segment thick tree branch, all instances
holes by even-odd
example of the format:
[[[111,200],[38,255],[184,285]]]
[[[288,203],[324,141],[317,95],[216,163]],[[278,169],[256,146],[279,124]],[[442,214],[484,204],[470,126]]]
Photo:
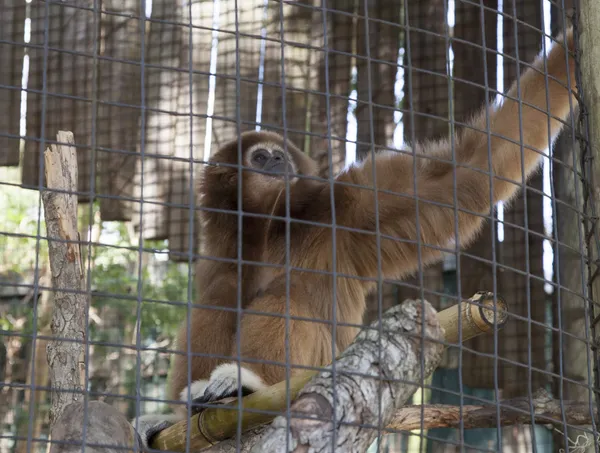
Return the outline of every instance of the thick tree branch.
[[[408,301],[387,311],[381,322],[381,330],[365,329],[357,337],[353,343],[335,362],[335,369],[321,372],[306,385],[290,408],[292,415],[289,420],[284,416],[277,417],[269,428],[254,446],[252,452],[279,452],[287,450],[295,452],[366,451],[377,434],[377,429],[365,429],[364,425],[374,427],[387,425],[396,409],[405,403],[415,391],[419,383],[433,372],[441,359],[443,349],[444,331],[439,322],[436,312],[428,302]]]
[[[54,292],[54,307],[51,325],[51,329],[54,339],[48,343],[47,351],[52,392],[51,423],[59,417],[67,405],[80,399],[82,390],[81,375],[83,363],[85,332],[85,316],[88,305],[87,296],[81,292],[85,290],[85,278],[78,241],[79,237],[77,226],[77,189],[78,173],[76,151],[73,146],[74,138],[71,132],[59,131],[57,137],[59,144],[53,145],[44,152],[47,190],[42,193],[48,239],[50,267]]]

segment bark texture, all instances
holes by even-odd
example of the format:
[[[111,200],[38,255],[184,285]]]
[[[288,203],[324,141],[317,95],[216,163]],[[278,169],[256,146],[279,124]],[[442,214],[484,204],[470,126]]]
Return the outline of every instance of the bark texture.
[[[52,145],[44,154],[47,189],[42,195],[48,239],[50,265],[54,295],[54,307],[51,324],[53,340],[49,342],[47,350],[52,392],[51,423],[59,417],[67,405],[81,399],[82,384],[80,379],[83,363],[85,332],[85,317],[88,306],[87,296],[83,292],[85,288],[85,278],[78,241],[79,237],[77,226],[77,198],[76,194],[78,175],[76,150],[73,146],[74,138],[71,132],[60,131],[57,137],[58,145]]]
[[[74,453],[82,451],[82,442],[85,446],[83,450],[89,453],[121,453],[125,451],[133,451],[134,445],[137,445],[137,451],[141,451],[137,434],[127,419],[114,408],[105,403],[98,401],[91,401],[86,405],[84,401],[70,404],[58,419],[52,434],[52,442],[49,453]]]

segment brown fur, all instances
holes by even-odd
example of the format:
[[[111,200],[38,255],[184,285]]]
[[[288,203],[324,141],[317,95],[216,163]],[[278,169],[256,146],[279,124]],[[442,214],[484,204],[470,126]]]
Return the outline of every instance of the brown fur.
[[[204,212],[203,245],[205,255],[230,260],[226,263],[203,259],[196,269],[200,304],[228,308],[232,310],[192,309],[190,348],[196,355],[191,358],[191,380],[207,379],[216,365],[241,356],[245,366],[260,375],[267,384],[273,384],[285,378],[285,365],[324,366],[353,341],[365,309],[365,297],[380,272],[388,279],[402,278],[414,272],[419,263],[417,241],[421,244],[421,260],[424,265],[441,259],[441,248],[450,248],[453,240],[464,246],[474,239],[491,207],[500,200],[511,200],[523,182],[538,166],[543,150],[549,146],[548,111],[551,115],[551,137],[556,137],[570,111],[570,100],[576,105],[573,91],[567,88],[567,73],[574,85],[574,62],[559,44],[553,47],[547,61],[550,77],[545,78],[543,57],[538,59],[520,78],[521,116],[515,83],[501,107],[489,108],[490,138],[487,133],[485,108],[456,136],[454,150],[457,166],[452,165],[452,148],[447,140],[416,145],[416,164],[411,153],[394,152],[377,154],[360,165],[351,167],[336,178],[336,184],[300,178],[289,183],[290,239],[286,256],[286,220],[243,216],[242,257],[245,261],[238,277],[238,169],[221,166],[208,166],[200,188],[204,207],[233,211],[229,213]],[[243,212],[286,217],[285,180],[242,170]],[[184,355],[175,355],[170,394],[176,399],[183,388],[188,385],[186,320],[179,336],[179,348]],[[288,155],[293,159],[300,174],[316,175],[316,165],[292,144],[287,142]],[[284,144],[278,134],[250,132],[240,136],[242,152],[254,143],[269,141]],[[238,164],[238,140],[221,148],[211,160],[218,163]],[[264,315],[240,313],[240,351],[236,344],[238,288],[243,309],[268,313]],[[493,173],[493,201],[490,197],[488,144],[491,150]],[[381,247],[377,251],[377,214]],[[375,170],[378,194],[375,199],[373,166]],[[568,47],[573,51],[573,37],[568,33]],[[333,298],[333,271],[338,272]],[[296,220],[317,222],[322,225],[307,225]],[[337,324],[334,343],[333,308]],[[288,319],[286,328],[286,314],[306,320]],[[207,354],[218,354],[224,358],[209,358]],[[286,355],[286,337],[289,341],[289,355]],[[333,262],[334,238],[336,256]],[[523,127],[521,146],[520,123]],[[291,268],[286,270],[286,257]],[[447,161],[432,160],[433,156]]]

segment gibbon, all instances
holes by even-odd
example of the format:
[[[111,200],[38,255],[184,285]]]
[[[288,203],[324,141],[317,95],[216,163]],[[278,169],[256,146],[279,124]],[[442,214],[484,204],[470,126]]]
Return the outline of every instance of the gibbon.
[[[454,138],[454,147],[448,139],[417,144],[411,150],[379,152],[341,172],[332,182],[312,177],[317,174],[316,163],[277,133],[249,131],[217,151],[206,168],[200,187],[203,221],[202,235],[203,254],[219,260],[201,259],[196,270],[199,298],[191,310],[190,332],[186,318],[179,334],[170,383],[171,398],[195,403],[210,402],[238,395],[238,386],[247,394],[286,379],[286,364],[294,375],[295,366],[326,366],[352,342],[362,323],[366,294],[375,288],[377,278],[400,279],[416,271],[420,259],[425,266],[441,259],[443,251],[471,243],[496,202],[510,200],[539,164],[543,154],[561,130],[576,101],[575,90],[568,87],[568,79],[574,84],[575,61],[561,44],[554,44],[547,57],[539,56],[510,89],[503,103],[484,108]],[[184,415],[146,415],[137,420],[143,442]],[[567,49],[574,52],[572,30],[567,32]],[[191,383],[188,388],[188,359],[191,363]]]

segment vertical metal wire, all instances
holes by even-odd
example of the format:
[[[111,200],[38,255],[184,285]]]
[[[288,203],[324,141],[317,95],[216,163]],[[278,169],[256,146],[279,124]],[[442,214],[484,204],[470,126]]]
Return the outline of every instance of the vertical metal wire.
[[[193,204],[194,197],[190,196],[188,210],[189,215],[188,222],[189,229],[188,238],[188,270],[186,306],[186,326],[187,384],[188,382],[186,400],[191,402],[192,366],[193,353],[191,345],[191,326],[193,298],[193,280],[192,269],[193,263],[194,223],[194,218],[195,212]],[[188,61],[188,81],[187,79],[189,95],[188,104],[189,112],[190,176],[190,182],[188,186],[189,193],[192,194],[195,187],[193,183],[194,177],[194,154],[193,150],[194,136],[194,118],[193,89],[194,85],[193,70],[193,38],[194,34],[193,19],[193,0],[184,0],[183,7],[187,1],[188,21],[189,32],[188,37],[188,51],[187,55]],[[190,453],[190,431],[186,429],[185,453]],[[187,404],[186,409],[188,421],[191,417],[191,404]]]
[[[559,333],[558,337],[559,357],[558,371],[559,377],[559,402],[561,409],[563,429],[563,436],[565,443],[565,447],[569,445],[566,416],[564,409],[564,393],[563,340],[562,313],[561,288],[561,277],[560,272],[556,272],[554,276],[556,280],[556,288],[557,320]],[[546,86],[547,121],[548,139],[549,146],[547,151],[550,156],[548,162],[552,162],[552,148],[551,123],[552,119],[550,113],[551,103],[548,88],[548,73],[547,58],[543,58],[544,77]],[[550,184],[551,190],[553,206],[553,228],[556,236],[554,257],[556,269],[560,269],[560,248],[557,233],[557,219],[556,200],[554,196],[554,185]],[[543,55],[548,56],[546,45],[545,33],[542,42]],[[542,27],[542,31],[544,28],[544,14],[541,15]],[[551,171],[550,176],[553,180],[553,172]],[[531,432],[535,431],[532,425]],[[568,60],[564,62],[568,66]],[[532,363],[529,363],[530,368]],[[531,410],[533,414],[533,408]]]
[[[45,126],[47,107],[47,83],[48,61],[49,39],[49,1],[45,5],[44,30],[43,59],[42,76],[42,102],[40,131],[39,154],[38,158],[39,162],[38,185],[38,203],[35,248],[33,307],[32,340],[31,377],[31,385],[29,388],[30,396],[28,420],[27,440],[27,451],[31,451],[33,431],[35,398],[33,396],[35,385],[35,353],[38,329],[38,317],[37,313],[39,290],[39,258],[41,238],[42,199],[41,195],[44,188],[44,166]]]
[[[285,165],[284,175],[285,209],[285,250],[284,254],[285,290],[284,340],[285,360],[286,398],[286,430],[290,429],[291,416],[290,409],[291,402],[290,389],[289,385],[291,372],[290,368],[290,323],[291,325],[290,312],[291,305],[290,296],[290,274],[291,270],[290,261],[290,224],[291,220],[290,213],[290,191],[288,166]],[[280,70],[281,106],[282,130],[284,150],[287,156],[288,150],[286,89],[285,54],[284,23],[284,15],[283,2],[279,2],[279,6],[280,58]],[[286,436],[286,442],[285,451],[290,451],[289,440],[289,436]]]
[[[523,114],[522,95],[519,75],[521,74],[521,62],[519,58],[519,46],[518,29],[516,0],[512,0],[513,9],[514,33],[515,67],[516,65],[516,82],[519,124],[519,144],[521,152],[521,181],[519,185],[522,189],[523,197],[525,245],[526,287],[527,323],[528,371],[528,381],[527,385],[528,391],[530,415],[532,421],[535,420],[535,413],[533,407],[531,378],[532,380],[531,342],[532,338],[531,333],[531,278],[529,258],[529,234],[527,200],[527,190],[524,159],[524,143],[522,117]],[[532,446],[534,453],[537,451],[535,434],[535,430],[531,428],[532,442]]]
[[[145,105],[145,40],[146,0],[141,0],[139,19],[140,23],[140,89],[141,93],[140,132],[140,198],[139,223],[140,227],[137,250],[138,258],[137,274],[136,297],[136,325],[135,330],[136,334],[135,343],[136,358],[135,373],[136,388],[135,397],[135,413],[139,415],[141,404],[141,376],[142,372],[141,359],[141,309],[143,302],[143,264],[144,242],[143,232],[144,210],[144,171],[145,149],[145,135],[146,127],[145,120],[146,116]]]
[[[460,258],[460,248],[458,210],[459,212],[457,191],[458,185],[456,171],[457,162],[455,144],[455,117],[453,103],[454,96],[453,85],[453,75],[448,66],[447,70],[449,110],[449,141],[452,164],[453,190],[453,206],[455,239],[454,242],[456,258],[456,270],[457,292],[460,302],[461,292],[461,281]],[[460,419],[459,428],[459,442],[461,451],[464,451],[464,427],[463,418],[464,392],[462,380],[462,354],[463,350],[462,339],[462,317],[458,316],[458,342],[459,347],[458,362],[459,409],[459,415]],[[449,65],[451,43],[449,26],[447,20],[445,20],[445,29],[446,27],[445,39],[446,59]],[[448,3],[444,0],[444,18],[448,18]],[[484,63],[484,69],[485,73],[484,78],[487,87],[487,67]],[[483,40],[483,51],[485,59],[485,37]],[[490,190],[490,198],[492,193]]]
[[[333,174],[334,167],[332,154],[333,150],[331,143],[332,134],[331,107],[331,102],[329,64],[329,52],[330,54],[328,35],[329,32],[327,22],[328,14],[327,0],[322,0],[321,5],[321,10],[323,25],[323,53],[325,72],[325,103],[326,113],[328,173],[328,183],[330,191],[331,217],[332,259],[331,279],[332,285],[332,318],[331,329],[332,335],[331,340],[332,360],[331,367],[332,379],[333,401],[332,413],[334,426],[337,426],[336,422],[337,406],[336,375],[337,377],[336,362],[337,320],[337,228],[335,194],[334,184],[336,179]],[[332,433],[332,447],[335,452],[336,438],[335,429]],[[288,400],[286,404],[288,408],[290,403]],[[333,10],[331,14],[336,14]]]
[[[93,22],[94,28],[92,58],[92,100],[91,123],[91,136],[90,183],[90,194],[89,213],[90,219],[93,219],[93,202],[96,197],[96,165],[97,148],[98,94],[99,78],[98,79],[99,52],[99,42],[102,7],[102,0],[94,0],[93,5]],[[84,359],[85,367],[84,372],[85,376],[83,384],[84,388],[84,415],[82,427],[82,453],[85,453],[85,442],[88,423],[88,408],[89,400],[88,389],[90,362],[90,346],[89,341],[90,335],[89,310],[85,311],[85,352]],[[91,282],[92,268],[91,264],[92,248],[91,239],[88,243],[88,259],[86,277],[86,292],[91,301]]]
[[[489,220],[491,223],[490,234],[492,269],[492,289],[494,300],[493,320],[495,325],[497,318],[497,283],[496,232],[494,220],[495,219],[493,202],[494,198],[494,180],[492,152],[492,139],[490,119],[490,92],[487,59],[487,45],[485,29],[485,13],[483,1],[479,0],[480,11],[482,46],[482,58],[484,70],[485,115],[487,142],[490,206],[490,216]],[[499,399],[500,391],[498,379],[498,358],[499,354],[498,337],[498,329],[493,328],[494,350],[494,386],[496,414],[496,429],[499,451],[502,451],[502,437],[500,420],[501,420]],[[460,349],[458,367],[458,377],[460,389],[460,418],[461,432],[465,430],[462,415],[464,401],[462,373],[462,354],[464,350],[462,340],[462,320],[459,316],[459,339]],[[459,297],[459,303],[462,297],[460,271],[461,260],[457,258],[457,293]],[[457,244],[457,254],[461,244]]]
[[[420,234],[419,205],[420,198],[418,194],[417,171],[417,157],[415,147],[412,148],[413,162],[413,187],[415,203],[415,223],[417,254],[417,270],[419,278],[419,296],[421,300],[424,313],[424,302],[425,298],[424,291],[423,266],[422,253],[422,243]],[[405,20],[406,46],[406,71],[408,82],[408,89],[407,90],[409,107],[411,136],[411,143],[416,143],[415,132],[415,118],[414,120],[415,109],[413,99],[412,68],[410,37],[411,30],[409,17],[408,2],[404,1],[404,6],[405,12],[404,16]],[[424,389],[424,358],[421,354],[420,367],[421,376],[420,381],[420,388]],[[420,424],[420,439],[422,444],[424,427],[423,409]],[[425,333],[425,316],[422,316],[421,331]],[[424,351],[424,334],[422,334],[420,344],[420,350]]]
[[[375,220],[375,230],[377,265],[378,331],[378,357],[379,363],[382,363],[382,351],[383,347],[382,342],[383,331],[382,320],[382,289],[383,277],[381,255],[381,236],[379,216],[379,196],[377,180],[375,144],[373,113],[373,101],[371,69],[369,14],[368,10],[369,0],[364,0],[365,41],[367,64],[367,85],[368,101],[367,105],[369,113],[370,148],[371,156],[373,162],[372,171],[374,198]],[[382,421],[381,406],[381,385],[378,385],[378,393],[377,452],[380,452],[381,440]],[[425,315],[422,318],[422,331],[424,332]],[[423,360],[421,360],[422,370],[423,372]],[[382,376],[378,376],[381,383]],[[424,338],[422,338],[422,345],[423,347]]]
[[[242,174],[244,166],[242,142],[240,137],[242,129],[242,123],[240,103],[241,84],[240,53],[239,10],[239,0],[235,0],[234,5],[235,37],[235,58],[236,106],[235,115],[236,113],[236,133],[238,138],[237,145],[238,156],[237,177],[237,216],[238,220],[237,249],[237,273],[236,322],[236,359],[238,367],[238,395],[242,395],[241,369],[242,365],[241,360],[241,326],[243,310],[242,301],[242,274],[243,268],[242,264],[243,256],[243,176]],[[241,447],[241,443],[242,398],[238,398],[237,403],[237,408],[238,420],[236,434],[236,451],[240,451]]]

